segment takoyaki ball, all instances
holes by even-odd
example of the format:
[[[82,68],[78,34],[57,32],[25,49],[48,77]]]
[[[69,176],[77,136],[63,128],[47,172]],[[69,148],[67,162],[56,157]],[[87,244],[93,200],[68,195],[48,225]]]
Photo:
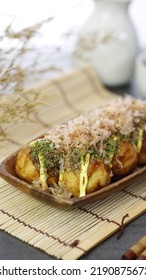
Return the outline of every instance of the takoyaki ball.
[[[102,159],[97,159],[99,160],[90,160],[89,166],[88,169],[88,178],[87,191],[86,189],[87,194],[95,191],[101,188],[106,186],[106,185],[110,184],[111,178],[111,172],[110,167],[107,163],[106,165]]]
[[[24,147],[24,148],[20,150],[16,159],[16,165],[15,167],[16,173],[19,177],[20,178],[24,180],[29,183],[31,183],[36,180],[39,179],[39,172],[33,162],[30,156],[30,148],[28,147]]]
[[[146,131],[144,131],[142,145],[142,147],[138,155],[138,164],[142,165],[146,164]]]
[[[80,193],[80,170],[68,170],[70,171],[65,171],[63,175],[63,180],[62,182],[64,186],[68,192],[73,193],[71,194],[75,197],[79,197]]]
[[[110,169],[109,165],[105,164],[103,160],[90,160],[90,161],[87,172],[87,179],[88,181],[86,189],[86,194],[88,194],[97,190],[109,184],[111,179],[110,173]],[[70,171],[65,171],[63,177],[63,183],[67,190],[72,193],[74,197],[79,197],[80,195],[80,177],[81,171],[79,168],[78,170]]]
[[[124,141],[119,141],[118,144],[115,154],[112,161],[112,167],[113,175],[116,176],[123,176],[131,173],[135,168],[137,166],[138,158],[137,152],[135,147],[131,143]]]

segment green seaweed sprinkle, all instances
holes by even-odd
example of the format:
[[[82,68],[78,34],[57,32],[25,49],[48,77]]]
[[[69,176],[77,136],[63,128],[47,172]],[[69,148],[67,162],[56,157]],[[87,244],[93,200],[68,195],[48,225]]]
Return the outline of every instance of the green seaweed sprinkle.
[[[57,168],[55,167],[59,168],[60,166],[60,161],[63,157],[63,153],[59,153],[55,146],[56,145],[49,140],[47,139],[40,139],[42,140],[37,140],[32,143],[31,143],[30,147],[31,151],[31,156],[34,161],[34,162],[39,163],[39,156],[40,154],[42,158],[43,156],[43,163],[45,167],[46,168],[48,169]]]

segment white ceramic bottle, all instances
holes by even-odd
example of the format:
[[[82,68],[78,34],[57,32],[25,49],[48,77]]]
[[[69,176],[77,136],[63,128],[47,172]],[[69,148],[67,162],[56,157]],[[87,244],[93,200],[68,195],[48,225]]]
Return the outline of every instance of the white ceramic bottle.
[[[94,0],[95,6],[93,11],[89,18],[82,27],[79,33],[75,50],[75,58],[77,65],[86,63],[90,63],[94,67],[97,72],[103,83],[109,86],[120,86],[128,83],[131,79],[133,75],[135,58],[138,48],[137,43],[137,39],[135,31],[132,23],[130,18],[128,10],[129,0]]]

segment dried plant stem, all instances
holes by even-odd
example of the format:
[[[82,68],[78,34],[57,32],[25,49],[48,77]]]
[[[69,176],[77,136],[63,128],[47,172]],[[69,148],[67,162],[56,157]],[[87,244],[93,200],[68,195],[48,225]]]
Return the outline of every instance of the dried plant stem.
[[[16,144],[21,145],[9,137],[8,129],[11,123],[16,123],[21,121],[26,122],[39,122],[43,127],[47,128],[51,125],[46,124],[39,116],[39,111],[40,105],[46,106],[50,100],[51,95],[46,95],[42,97],[40,93],[35,90],[25,90],[26,84],[30,77],[35,77],[39,75],[41,76],[46,73],[50,71],[56,71],[60,72],[61,68],[49,64],[43,68],[37,70],[38,62],[36,58],[29,62],[30,63],[29,67],[23,65],[26,55],[33,53],[36,51],[34,47],[30,47],[30,41],[38,34],[41,27],[45,24],[47,24],[52,21],[55,17],[50,17],[42,21],[41,21],[30,27],[24,28],[18,31],[13,30],[13,26],[14,20],[4,29],[3,33],[0,38],[1,42],[7,40],[11,42],[14,41],[17,43],[18,47],[15,48],[10,46],[7,50],[0,47],[0,60],[1,64],[0,69],[0,143],[6,140]],[[6,124],[8,125],[6,129]]]

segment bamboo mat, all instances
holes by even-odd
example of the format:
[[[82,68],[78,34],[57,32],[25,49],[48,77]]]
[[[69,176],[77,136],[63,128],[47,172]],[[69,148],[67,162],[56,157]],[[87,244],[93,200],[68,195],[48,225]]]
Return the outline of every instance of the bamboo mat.
[[[0,229],[5,231],[29,244],[42,250],[58,259],[79,259],[82,255],[86,253],[91,249],[116,232],[120,233],[124,225],[125,225],[146,211],[146,179],[144,173],[128,188],[103,200],[99,200],[86,206],[68,210],[58,209],[29,196],[0,179]],[[40,105],[39,111],[34,122],[20,121],[16,123],[12,123],[5,128],[9,134],[8,138],[0,144],[0,160],[2,160],[16,150],[19,146],[24,144],[45,132],[47,127],[64,121],[74,117],[83,112],[89,111],[98,105],[102,105],[109,100],[114,97],[114,94],[108,91],[103,87],[94,71],[90,67],[87,66],[74,70],[55,79],[37,85],[36,88],[42,97],[47,94],[53,95],[46,106]]]

